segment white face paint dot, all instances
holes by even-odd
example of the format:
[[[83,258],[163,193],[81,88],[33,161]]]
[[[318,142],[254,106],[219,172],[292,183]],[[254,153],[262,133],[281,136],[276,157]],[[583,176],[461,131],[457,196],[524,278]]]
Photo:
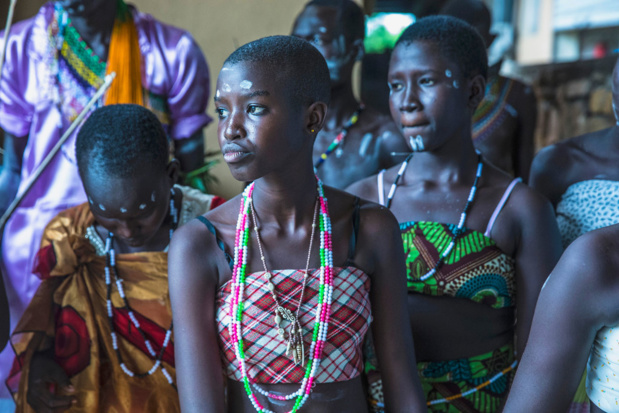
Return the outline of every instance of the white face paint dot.
[[[146,208],[146,204],[140,204],[139,207],[140,210],[142,210]]]
[[[122,213],[126,213],[127,211],[127,209],[122,207],[120,209],[121,214]]]
[[[445,72],[445,75],[449,78],[453,77],[452,76],[452,73],[448,68]]]
[[[153,191],[151,195],[151,201],[154,202],[155,202],[155,192]]]
[[[222,86],[223,93],[224,92],[230,92],[231,90],[231,88],[229,84],[225,83]]]
[[[459,88],[460,86],[460,84],[458,80],[454,80],[453,83],[454,88]]]
[[[328,32],[327,31],[326,27],[319,27],[319,32],[324,33]]]
[[[88,200],[91,205],[93,204],[93,200],[89,197],[88,196]]]
[[[243,89],[249,89],[251,88],[253,84],[252,82],[247,80],[243,80],[242,82],[241,80],[240,87]]]
[[[103,211],[107,210],[106,209],[102,204],[99,204],[99,208]]]

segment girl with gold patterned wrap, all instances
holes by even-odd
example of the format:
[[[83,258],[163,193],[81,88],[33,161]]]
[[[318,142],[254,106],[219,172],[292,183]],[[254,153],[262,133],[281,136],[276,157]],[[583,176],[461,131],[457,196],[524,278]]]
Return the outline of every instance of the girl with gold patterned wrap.
[[[220,199],[189,188],[173,185],[178,176],[178,162],[168,162],[167,140],[160,123],[152,112],[138,105],[113,105],[96,110],[82,128],[75,143],[80,173],[89,202],[62,212],[47,225],[36,261],[34,271],[43,281],[10,339],[16,356],[8,384],[14,395],[18,412],[39,411],[54,407],[76,412],[179,412],[174,364],[174,344],[171,335],[171,314],[167,283],[167,246],[172,230],[219,204]]]

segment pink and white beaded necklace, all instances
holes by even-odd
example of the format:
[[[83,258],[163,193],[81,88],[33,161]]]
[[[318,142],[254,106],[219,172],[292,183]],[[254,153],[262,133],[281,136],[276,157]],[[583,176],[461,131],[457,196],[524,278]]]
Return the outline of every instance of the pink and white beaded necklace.
[[[258,413],[272,413],[261,405],[253,391],[253,387],[264,396],[277,400],[291,400],[296,398],[294,405],[290,413],[297,412],[307,400],[311,392],[321,359],[330,319],[333,287],[333,260],[331,222],[329,217],[327,200],[324,194],[322,182],[317,178],[319,208],[320,248],[320,280],[318,298],[318,303],[310,348],[304,376],[298,391],[288,395],[278,395],[270,393],[258,387],[248,375],[247,371],[242,333],[242,324],[244,304],[243,297],[246,278],[248,247],[250,236],[250,213],[254,183],[250,184],[243,193],[237,222],[235,242],[234,263],[231,284],[230,317],[229,331],[244,386],[250,401]]]

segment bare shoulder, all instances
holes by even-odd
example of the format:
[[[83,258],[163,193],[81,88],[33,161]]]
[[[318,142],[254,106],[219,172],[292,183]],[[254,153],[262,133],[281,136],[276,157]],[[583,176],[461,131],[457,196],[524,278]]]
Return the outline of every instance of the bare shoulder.
[[[611,226],[588,232],[574,241],[567,249],[561,261],[566,260],[570,268],[573,268],[574,277],[579,277],[581,281],[598,283],[605,288],[613,287],[619,290],[619,224]]]
[[[376,239],[378,232],[384,231],[385,227],[392,230],[393,226],[397,227],[398,223],[392,213],[386,208],[376,203],[359,196],[360,218],[360,229],[361,233],[366,233]],[[329,201],[329,209],[332,210],[333,219],[341,218],[349,220],[349,216],[352,212],[351,208],[355,202],[355,195],[329,187],[327,194]]]
[[[619,293],[619,224],[592,231],[581,236],[570,245],[564,253],[550,276],[544,289],[548,289],[548,294],[556,298],[569,298],[572,304],[583,308],[594,320],[602,325],[615,324],[619,321],[619,309],[616,304],[616,298]]]
[[[529,182],[531,186],[546,196],[555,206],[560,197],[570,185],[578,181],[578,169],[579,159],[585,155],[582,146],[579,141],[580,137],[570,139],[549,146],[541,150],[535,157],[532,164]]]
[[[192,273],[197,276],[201,274],[215,274],[218,284],[222,283],[222,275],[226,272],[227,264],[220,242],[229,243],[228,237],[235,232],[236,216],[235,211],[239,209],[240,197],[237,196],[219,207],[202,215],[215,230],[217,237],[213,232],[204,222],[198,219],[194,219],[175,231],[171,241],[169,253],[171,270],[170,275],[174,274],[173,269],[179,266],[186,270],[181,277],[190,277]]]
[[[371,176],[363,179],[356,182],[352,184],[346,188],[346,192],[359,197],[365,200],[374,202],[378,202],[378,196],[377,191],[378,185],[377,180],[378,178],[376,174]]]

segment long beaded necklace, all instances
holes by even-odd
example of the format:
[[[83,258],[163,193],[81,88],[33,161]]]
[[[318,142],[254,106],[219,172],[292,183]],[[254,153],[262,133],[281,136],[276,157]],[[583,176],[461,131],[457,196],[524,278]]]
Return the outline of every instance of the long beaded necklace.
[[[361,113],[365,108],[362,103],[356,112],[355,112],[344,126],[342,130],[336,137],[316,162],[314,166],[316,170],[321,166],[332,152],[337,148],[336,154],[338,158],[341,156],[341,148],[338,147],[342,142],[347,135],[351,127],[356,124],[358,120]]]
[[[174,381],[169,373],[161,363],[166,349],[170,341],[173,327],[172,322],[166,332],[165,337],[158,355],[154,350],[151,343],[147,338],[126,297],[123,286],[123,281],[118,275],[116,268],[116,262],[115,251],[113,246],[114,234],[109,231],[105,246],[106,257],[105,280],[107,291],[106,300],[108,319],[110,326],[111,336],[113,347],[116,353],[120,366],[124,373],[131,377],[135,377],[142,378],[153,374],[160,368],[163,374],[171,385],[174,385]],[[125,308],[127,308],[129,317],[132,323],[141,336],[150,355],[156,359],[153,365],[146,373],[136,373],[129,369],[123,361],[118,344],[118,340],[113,321],[113,308],[111,299],[112,287],[112,275],[117,288],[118,292],[123,301]],[[178,226],[178,211],[175,206],[174,200],[175,192],[172,187],[170,202],[170,216],[172,220],[172,225],[170,229],[170,239],[173,231]]]
[[[268,288],[272,296],[275,303],[274,318],[275,325],[281,338],[286,342],[286,356],[292,355],[295,365],[305,365],[305,349],[300,321],[300,310],[304,295],[308,274],[317,216],[319,201],[316,200],[314,211],[306,266],[303,277],[302,287],[296,313],[294,314],[279,303],[275,290],[275,285],[271,282],[272,273],[267,269],[266,262],[266,257],[264,253],[257,220],[257,216],[251,197],[249,200],[254,228],[266,279]],[[284,319],[289,322],[288,332],[286,332],[282,325]]]
[[[453,249],[457,240],[464,232],[464,227],[468,213],[474,201],[479,181],[482,174],[483,164],[481,154],[478,154],[478,163],[476,175],[473,185],[471,188],[466,204],[460,218],[457,228],[454,230],[451,241],[445,249],[440,255],[438,260],[433,268],[419,278],[420,281],[424,281],[433,276],[440,268]],[[412,155],[411,153],[407,158],[400,169],[396,178],[391,187],[386,205],[389,209],[399,181],[401,177],[404,173]]]
[[[327,202],[321,181],[317,179],[318,193],[318,198],[320,206],[319,225],[320,231],[320,281],[318,297],[318,303],[310,348],[304,376],[298,391],[286,396],[272,394],[257,387],[257,391],[271,399],[280,400],[291,400],[296,398],[294,405],[290,413],[297,412],[307,400],[311,392],[321,360],[330,319],[333,285],[333,261],[331,225]],[[238,361],[244,386],[249,399],[255,409],[260,413],[271,413],[259,403],[252,389],[253,380],[248,377],[245,359],[244,345],[242,335],[242,322],[244,305],[243,298],[246,276],[249,239],[250,235],[249,224],[249,214],[254,182],[245,189],[242,196],[236,229],[233,273],[231,283],[230,318],[229,331],[236,357]]]

